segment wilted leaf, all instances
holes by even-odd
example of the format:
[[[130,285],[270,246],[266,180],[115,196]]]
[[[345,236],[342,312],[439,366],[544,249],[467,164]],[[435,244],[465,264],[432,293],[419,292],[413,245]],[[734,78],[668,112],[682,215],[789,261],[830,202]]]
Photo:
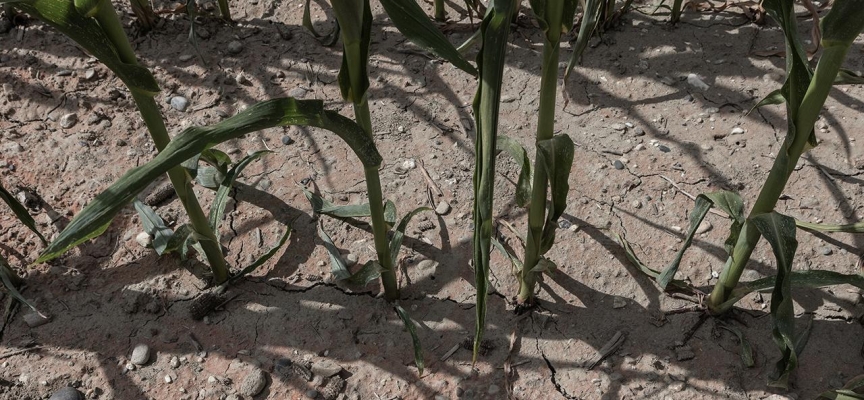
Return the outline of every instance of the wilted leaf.
[[[537,142],[538,156],[537,164],[546,170],[546,174],[548,178],[551,197],[543,230],[539,254],[545,254],[554,244],[557,221],[563,214],[566,208],[566,199],[569,192],[569,177],[574,155],[574,145],[568,134],[554,136],[550,139]]]
[[[516,187],[516,203],[521,207],[527,207],[531,199],[531,191],[532,179],[531,162],[524,147],[510,137],[503,135],[498,135],[496,145],[497,150],[505,152],[510,155],[519,166],[520,171]]]
[[[405,310],[401,306],[397,305],[393,307],[401,319],[405,327],[411,336],[414,352],[415,365],[417,366],[420,375],[422,376],[424,368],[425,367],[421,344],[417,334],[415,325]]]
[[[18,202],[16,198],[12,195],[0,184],[0,197],[10,208],[18,219],[27,227],[36,234],[43,244],[47,244],[47,242],[43,235],[37,230],[35,221],[24,206]]]

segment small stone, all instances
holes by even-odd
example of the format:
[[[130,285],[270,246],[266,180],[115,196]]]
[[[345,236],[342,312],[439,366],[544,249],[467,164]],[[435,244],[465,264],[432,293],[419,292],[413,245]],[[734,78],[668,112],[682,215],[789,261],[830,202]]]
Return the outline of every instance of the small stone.
[[[45,316],[35,311],[31,311],[24,315],[23,318],[26,324],[31,328],[35,328],[47,324],[52,320],[49,316]]]
[[[196,35],[203,39],[207,39],[211,37],[211,36],[210,32],[205,29],[201,27],[196,27],[195,31]]]
[[[193,55],[189,54],[182,54],[184,55],[180,55],[178,58],[179,61],[184,62],[191,60],[193,57]]]
[[[658,148],[661,152],[667,153],[671,151],[672,150],[668,147],[664,145],[659,145]]]
[[[96,70],[91,68],[86,70],[84,76],[86,81],[87,80],[92,80],[98,77]]]
[[[78,121],[77,115],[74,113],[68,113],[61,116],[59,120],[59,125],[60,123],[61,128],[66,129],[72,128]]]
[[[448,213],[451,209],[451,208],[450,204],[446,201],[442,201],[437,204],[435,211],[437,215],[444,215]]]
[[[328,378],[339,373],[342,369],[342,367],[334,362],[329,360],[323,359],[312,364],[311,371],[317,376],[324,378]]]
[[[402,162],[402,169],[406,170],[411,170],[415,168],[416,168],[416,161],[413,159],[408,159]]]
[[[240,391],[243,394],[247,396],[254,396],[261,392],[265,387],[267,383],[267,376],[263,370],[256,368],[244,378],[241,384]]]
[[[305,391],[305,396],[310,399],[314,399],[317,398],[319,393],[318,394],[317,390],[312,389]]]
[[[170,103],[171,107],[180,112],[185,112],[189,105],[189,100],[182,96],[175,96],[170,99]]]
[[[707,232],[713,228],[712,224],[708,221],[707,220],[703,220],[699,225],[696,230],[696,234],[702,234]]]
[[[141,247],[148,248],[152,245],[152,239],[151,235],[146,232],[142,232],[137,235],[135,239],[136,241]]]
[[[347,267],[351,267],[357,264],[358,260],[358,256],[357,255],[353,253],[349,253],[343,257],[343,261]]]
[[[626,125],[618,123],[611,125],[611,129],[618,131],[622,131],[626,130]]]
[[[83,400],[84,398],[80,392],[74,388],[70,387],[63,387],[52,394],[49,400]]]
[[[572,225],[572,224],[569,220],[565,219],[561,218],[563,219],[559,219],[557,224],[560,229],[569,229]]]
[[[165,375],[164,378],[164,382],[169,384],[173,382],[173,378],[169,375]]]
[[[236,55],[242,52],[244,48],[243,44],[240,42],[235,40],[228,43],[227,50],[229,54]]]
[[[145,344],[138,344],[133,350],[130,358],[130,362],[136,365],[144,365],[149,361],[150,357],[150,348]]]
[[[175,369],[179,367],[180,366],[180,362],[178,358],[176,356],[172,356],[169,362],[170,367]]]
[[[487,393],[491,395],[494,395],[500,392],[500,387],[494,384],[491,384],[488,388]]]
[[[692,349],[688,346],[684,346],[676,349],[675,351],[676,355],[676,359],[679,361],[684,361],[691,360],[695,358],[695,354]]]
[[[820,248],[820,253],[825,256],[828,256],[832,254],[833,252],[833,250],[829,247],[825,246]]]
[[[289,90],[288,95],[290,97],[298,99],[302,99],[306,96],[307,92],[307,90],[303,88],[299,87],[296,87]]]
[[[125,369],[128,371],[135,371],[136,369],[136,365],[130,362],[125,365]]]
[[[284,135],[281,140],[284,146],[285,145],[289,145],[295,142],[294,141],[290,136]]]
[[[640,127],[635,127],[634,131],[634,135],[638,137],[640,136],[644,136],[645,135],[645,131]]]
[[[627,304],[627,300],[622,297],[618,296],[614,296],[613,299],[613,308],[615,309],[619,309],[624,308]]]
[[[249,86],[253,84],[252,83],[242,72],[237,74],[236,78],[235,78],[237,83],[245,86]]]
[[[744,134],[744,129],[740,127],[736,127],[732,129],[730,133],[732,135],[737,135]]]
[[[696,74],[690,73],[687,77],[687,83],[696,89],[702,91],[708,90],[711,87],[707,84],[698,76]]]
[[[623,163],[619,160],[615,160],[613,163],[614,168],[618,170],[623,170],[625,167]]]
[[[631,202],[631,206],[636,209],[640,209],[642,207],[642,203],[641,201],[637,199],[638,200],[634,200]]]
[[[429,270],[434,270],[439,264],[439,263],[433,260],[426,259],[421,261],[417,264],[417,269],[422,271]]]

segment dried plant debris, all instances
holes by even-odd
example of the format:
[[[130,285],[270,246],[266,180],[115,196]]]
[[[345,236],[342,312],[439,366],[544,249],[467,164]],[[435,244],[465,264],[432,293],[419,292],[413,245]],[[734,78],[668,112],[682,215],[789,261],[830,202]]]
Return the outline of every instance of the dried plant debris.
[[[494,350],[497,346],[493,340],[489,339],[482,339],[479,348],[479,355],[485,355]],[[471,350],[473,349],[473,337],[466,337],[461,343],[461,345],[464,349]]]
[[[337,375],[331,378],[323,388],[320,393],[325,400],[335,400],[346,385],[346,381]]]
[[[144,203],[151,207],[155,207],[160,205],[164,203],[173,198],[175,194],[174,187],[169,183],[165,183],[152,191],[145,199]]]
[[[229,298],[223,294],[211,292],[206,292],[201,295],[192,301],[189,307],[189,317],[197,321],[202,319],[217,308],[225,303]]]

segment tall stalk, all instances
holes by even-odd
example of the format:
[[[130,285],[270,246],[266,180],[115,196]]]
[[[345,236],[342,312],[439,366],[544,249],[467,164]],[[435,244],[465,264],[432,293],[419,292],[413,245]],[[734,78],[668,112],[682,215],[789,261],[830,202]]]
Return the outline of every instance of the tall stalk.
[[[228,0],[218,0],[218,5],[222,18],[226,21],[232,21]]]
[[[339,23],[343,46],[343,63],[339,75],[339,85],[344,99],[352,102],[356,121],[366,133],[370,141],[374,141],[370,111],[367,98],[367,90],[369,86],[367,70],[372,18],[368,0],[332,0],[334,12]],[[399,293],[394,266],[389,247],[388,228],[384,213],[384,203],[378,168],[367,166],[364,170],[370,207],[371,222],[376,252],[381,269],[381,279],[387,301],[399,299]]]
[[[229,276],[229,270],[219,243],[209,224],[208,218],[202,209],[192,188],[188,173],[179,165],[168,172],[169,178],[175,190],[189,217],[191,223],[199,237],[199,241],[213,273],[215,283],[220,284],[228,280]],[[139,65],[133,50],[124,32],[120,21],[111,3],[106,0],[99,0],[94,16],[102,27],[114,46],[122,62],[132,65]],[[164,121],[153,94],[130,87],[130,91],[157,149],[161,151],[167,146],[170,140]]]
[[[434,16],[435,20],[441,22],[445,21],[446,17],[445,6],[444,0],[434,0]]]
[[[858,0],[838,1],[822,22],[824,33],[822,43],[825,49],[811,78],[805,60],[800,55],[804,54],[798,42],[796,20],[791,6],[781,8],[786,15],[774,15],[783,26],[787,40],[787,79],[784,91],[789,117],[789,131],[746,222],[739,235],[733,251],[726,263],[718,281],[708,300],[709,309],[716,313],[726,312],[720,306],[728,300],[739,280],[760,238],[760,233],[751,221],[753,217],[773,211],[800,157],[812,140],[813,128],[851,44],[864,27],[864,1]]]

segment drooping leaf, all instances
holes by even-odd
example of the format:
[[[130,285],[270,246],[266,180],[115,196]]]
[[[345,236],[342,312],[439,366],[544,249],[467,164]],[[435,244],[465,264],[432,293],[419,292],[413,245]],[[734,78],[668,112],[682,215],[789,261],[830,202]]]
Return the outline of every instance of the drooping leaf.
[[[767,95],[749,110],[746,115],[748,115],[754,111],[755,109],[770,105],[774,105],[783,104],[785,100],[782,89],[776,89]]]
[[[515,7],[515,0],[493,0],[481,24],[481,48],[477,57],[477,65],[480,77],[473,105],[477,134],[475,141],[474,199],[473,214],[475,228],[473,238],[473,255],[477,306],[474,344],[472,360],[476,362],[485,328],[486,304],[488,292],[488,281],[493,219],[492,206],[494,195],[495,161],[501,89],[510,25],[510,19]]]
[[[623,249],[628,260],[643,273],[648,276],[655,279],[659,278],[660,272],[649,267],[640,260],[633,249],[631,245],[624,236],[612,231],[612,234],[618,243]],[[692,289],[692,286],[683,281],[673,279],[669,284],[680,289]]]
[[[605,0],[586,0],[584,3],[583,16],[577,38],[576,42],[573,44],[571,57],[566,68],[564,77],[565,87],[573,69],[580,61],[582,55],[587,45],[597,26],[601,16],[600,9]]]
[[[856,233],[864,233],[864,222],[860,222],[848,224],[835,225],[827,224],[820,224],[810,223],[798,220],[796,220],[796,226],[805,230],[821,232],[833,232]]]
[[[359,286],[365,286],[379,278],[384,270],[382,266],[375,260],[369,260],[360,269],[350,276],[347,280],[348,283]]]
[[[546,221],[544,225],[539,254],[543,255],[553,246],[557,227],[557,221],[563,214],[566,208],[566,199],[569,192],[569,177],[574,155],[574,145],[568,134],[554,136],[550,139],[537,142],[537,165],[545,169],[549,182],[549,187],[551,198],[546,216]]]
[[[324,231],[322,226],[319,223],[318,230],[318,236],[322,239],[325,249],[329,256],[331,267],[331,273],[336,279],[341,280],[347,279],[351,277],[351,274],[343,260],[341,254],[329,235]]]
[[[194,179],[197,183],[206,188],[213,190],[218,190],[222,181],[226,178],[216,167],[210,166],[203,166],[197,169],[197,173]]]
[[[418,207],[407,214],[401,219],[393,234],[393,236],[390,242],[390,253],[393,265],[397,265],[398,256],[407,226],[410,221],[413,217],[421,212],[428,211],[432,211],[432,209],[427,207]]]
[[[497,150],[503,151],[512,157],[519,166],[520,171],[516,187],[516,203],[521,207],[528,207],[531,197],[532,174],[531,167],[531,162],[524,147],[510,137],[503,135],[498,135],[496,145]]]
[[[16,287],[13,281],[20,280],[8,264],[4,258],[0,254],[0,280],[2,280],[4,286],[10,295],[16,300],[30,308],[33,311],[44,317],[46,316],[38,310],[33,303],[26,299],[19,291]]]
[[[795,351],[794,316],[794,305],[791,293],[791,274],[794,255],[798,245],[795,235],[795,223],[793,218],[774,212],[755,216],[750,219],[762,235],[771,246],[777,261],[777,274],[771,300],[771,312],[773,324],[772,335],[781,352],[781,358],[776,364],[776,370],[774,375],[770,377],[769,385],[784,388],[788,387],[789,374],[797,367],[797,355]]]
[[[251,264],[231,276],[231,280],[236,280],[255,270],[272,258],[284,245],[290,237],[292,232],[292,227],[288,226],[275,246],[262,255]]]
[[[491,241],[493,246],[501,252],[511,263],[513,270],[514,275],[518,274],[523,268],[523,264],[518,257],[507,250],[500,241],[493,237]]]
[[[804,287],[817,288],[844,284],[848,284],[864,290],[864,276],[856,274],[844,274],[832,271],[822,270],[809,270],[805,271],[793,271],[789,274],[792,287]],[[729,309],[736,303],[751,293],[766,291],[776,286],[776,276],[770,276],[750,282],[745,282],[741,284],[733,290],[728,300],[717,308],[722,312]]]
[[[318,127],[335,133],[346,142],[365,166],[380,166],[381,158],[372,141],[357,124],[333,111],[324,110],[323,102],[318,100],[296,100],[289,97],[261,102],[232,117],[207,127],[190,127],[181,132],[167,147],[148,163],[132,169],[106,190],[100,194],[77,215],[40,256],[36,263],[44,262],[57,257],[69,249],[104,232],[113,218],[136,195],[168,170],[210,147],[255,131],[281,125],[302,125]]]
[[[859,375],[852,379],[840,389],[836,390],[827,391],[820,394],[819,398],[834,400],[864,400],[864,375]]]
[[[119,77],[130,90],[152,95],[156,94],[160,90],[157,83],[147,68],[122,62],[112,42],[103,29],[95,19],[79,12],[72,1],[50,0],[32,0],[14,3],[20,10],[47,23],[82,46],[86,51],[101,61]]]
[[[189,224],[182,224],[174,232],[165,247],[163,254],[166,254],[174,252],[178,252],[183,260],[186,260],[187,256],[188,248],[193,240],[193,227]]]
[[[415,364],[417,367],[420,375],[422,376],[425,365],[422,350],[421,343],[417,334],[415,324],[405,310],[400,305],[395,305],[394,309],[402,321],[406,329],[411,336],[414,353]]]
[[[43,244],[47,244],[47,242],[43,235],[37,230],[35,221],[24,206],[10,193],[0,184],[0,197],[9,207],[18,219],[20,221],[28,228],[37,235]]]
[[[311,19],[310,4],[310,0],[305,0],[302,21],[302,26],[311,32],[310,33],[325,46],[329,47],[335,45],[339,37],[340,29],[337,21],[332,31],[327,34],[321,34],[317,32]]]
[[[472,75],[477,76],[477,70],[466,60],[437,28],[425,13],[415,0],[380,0],[381,4],[396,28],[412,42],[449,62],[458,68]]]
[[[721,323],[718,326],[722,329],[726,330],[734,334],[737,338],[739,342],[740,346],[740,354],[742,361],[743,365],[748,368],[752,368],[755,364],[755,360],[753,355],[753,351],[749,341],[746,340],[743,333],[739,329],[727,324]]]
[[[340,206],[328,201],[322,197],[304,188],[303,190],[304,194],[309,201],[315,213],[329,216],[337,218],[354,218],[367,217],[371,215],[370,208],[368,203],[351,205],[344,205]]]
[[[173,236],[174,232],[164,224],[164,222],[154,210],[137,199],[133,203],[134,207],[138,214],[143,226],[144,231],[153,237],[152,246],[159,256],[165,254],[169,243]]]
[[[249,164],[263,155],[272,152],[268,150],[261,150],[246,156],[232,168],[228,172],[220,184],[210,209],[209,218],[209,224],[218,241],[220,237],[219,228],[223,218],[225,208],[227,204],[228,196],[233,187],[236,180],[239,175]]]
[[[666,266],[657,279],[658,286],[664,291],[676,274],[685,252],[690,246],[699,226],[713,204],[707,197],[701,195],[696,198],[695,205],[689,216],[689,228],[684,242],[671,263]]]
[[[864,76],[862,76],[858,73],[853,71],[841,68],[838,73],[837,77],[835,78],[834,85],[857,84],[864,84]]]
[[[552,261],[545,257],[540,257],[537,263],[529,272],[552,274],[551,273],[557,270],[557,265]]]
[[[387,224],[390,229],[395,225],[397,214],[395,203],[387,199],[384,204],[384,219]]]

